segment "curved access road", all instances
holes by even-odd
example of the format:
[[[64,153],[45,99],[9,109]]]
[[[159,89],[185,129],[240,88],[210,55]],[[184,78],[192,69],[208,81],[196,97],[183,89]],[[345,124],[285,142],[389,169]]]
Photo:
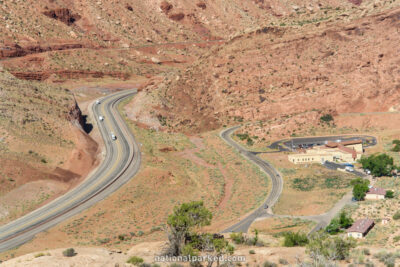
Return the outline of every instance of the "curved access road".
[[[8,250],[18,246],[32,239],[36,234],[45,230],[71,217],[88,208],[106,197],[116,190],[134,176],[138,171],[140,167],[141,157],[139,147],[135,139],[117,110],[118,104],[125,98],[134,95],[137,90],[129,90],[116,93],[100,99],[100,104],[93,104],[92,109],[100,131],[105,144],[106,154],[102,164],[86,180],[69,192],[40,208],[12,222],[0,227],[0,252]],[[118,139],[112,140],[111,135],[112,131]],[[99,115],[104,117],[104,121],[99,121]]]
[[[282,191],[283,185],[283,180],[281,176],[277,170],[273,166],[267,162],[261,159],[253,152],[247,150],[237,143],[231,139],[231,134],[242,126],[236,126],[223,130],[220,134],[221,138],[230,145],[236,149],[247,159],[255,163],[270,177],[272,186],[268,196],[263,205],[232,226],[224,230],[223,233],[234,232],[246,232],[252,223],[256,218],[261,217],[271,216],[268,212],[271,208],[277,201]]]

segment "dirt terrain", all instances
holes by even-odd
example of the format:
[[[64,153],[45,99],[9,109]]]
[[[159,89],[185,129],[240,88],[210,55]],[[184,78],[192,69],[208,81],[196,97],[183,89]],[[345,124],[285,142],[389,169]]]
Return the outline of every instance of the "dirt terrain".
[[[396,8],[389,11],[349,21],[310,23],[300,27],[272,26],[232,39],[222,47],[216,47],[184,72],[171,77],[159,85],[162,98],[159,103],[161,108],[159,112],[171,129],[192,132],[204,131],[216,128],[226,124],[233,124],[244,121],[256,122],[253,131],[260,137],[273,138],[295,134],[303,129],[308,129],[318,126],[321,116],[328,113],[334,116],[344,113],[359,112],[385,112],[397,110],[399,95],[399,75],[397,49],[393,49],[399,41],[398,31],[400,10]]]
[[[96,164],[97,143],[92,140],[84,131],[82,127],[84,124],[83,117],[72,93],[68,90],[36,83],[30,83],[18,80],[6,72],[0,72],[0,92],[2,100],[0,104],[1,113],[0,118],[0,163],[1,167],[0,174],[1,185],[0,194],[1,224],[14,219],[49,201],[74,186],[91,171]]]
[[[77,247],[78,256],[68,259],[68,264],[79,265],[84,262],[93,266],[126,262],[127,256],[138,255],[150,262],[165,240],[162,228],[167,216],[178,203],[201,199],[213,213],[213,224],[204,230],[219,232],[261,204],[270,186],[267,177],[228,146],[217,135],[222,126],[249,123],[237,133],[246,133],[254,140],[253,148],[265,148],[271,141],[292,136],[364,132],[374,134],[391,130],[378,138],[378,146],[369,152],[388,150],[392,137],[399,136],[400,110],[399,28],[400,18],[399,0],[311,0],[307,1],[295,0],[111,0],[29,0],[24,1],[0,1],[0,224],[5,223],[49,201],[79,183],[98,163],[101,156],[101,140],[98,132],[85,133],[82,109],[87,116],[93,99],[118,89],[139,88],[139,92],[123,109],[132,130],[142,145],[143,165],[139,174],[120,190],[99,204],[44,233],[16,250],[1,254],[3,260],[34,251],[71,246]],[[282,171],[285,181],[284,191],[274,210],[276,214],[304,215],[325,212],[348,190],[349,176],[341,175],[336,184],[324,179],[335,174],[325,169],[287,166],[285,153],[278,156],[263,155]],[[256,254],[250,254],[247,246],[238,246],[236,254],[248,256],[250,264],[261,264],[267,259],[277,263],[283,255],[293,265],[297,256],[304,258],[304,248],[280,248],[280,239],[270,237],[283,229],[304,230],[312,226],[307,222],[277,221],[257,221],[251,229],[259,228],[271,247],[252,247]],[[388,248],[398,245],[398,222],[391,222],[389,229],[380,225],[363,244],[371,247],[375,243],[382,245],[389,235]],[[391,216],[398,201],[397,197],[382,203],[363,203],[354,209],[354,218],[370,215],[380,209],[386,212],[375,216]],[[41,256],[29,255],[8,262],[10,267],[22,262],[33,265],[44,265],[49,262],[65,262],[60,249]],[[107,251],[98,247],[123,249],[127,254]],[[333,115],[333,122],[321,122],[321,115]],[[395,181],[382,182],[382,186],[398,186]],[[399,154],[392,153],[396,160],[400,160]]]

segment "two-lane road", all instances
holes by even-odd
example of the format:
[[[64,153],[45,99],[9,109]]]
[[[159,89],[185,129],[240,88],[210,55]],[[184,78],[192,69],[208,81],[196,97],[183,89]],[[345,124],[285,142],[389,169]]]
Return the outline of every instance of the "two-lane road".
[[[118,112],[117,107],[120,102],[125,98],[133,95],[137,91],[130,90],[116,93],[102,98],[100,104],[93,104],[93,113],[105,144],[106,154],[102,163],[92,175],[74,189],[44,206],[12,222],[0,227],[0,252],[16,247],[32,239],[36,234],[45,230],[59,223],[84,210],[103,199],[120,187],[135,175],[140,167],[141,158],[139,148],[132,134]],[[112,140],[111,136],[111,132],[117,136],[117,140]],[[100,115],[104,117],[103,121],[98,120]]]
[[[232,226],[224,230],[223,233],[234,232],[246,232],[252,223],[255,219],[261,216],[269,216],[267,210],[271,209],[272,207],[277,201],[282,191],[283,185],[283,181],[281,176],[275,168],[267,162],[261,159],[254,153],[247,150],[237,143],[231,139],[231,134],[235,131],[242,126],[235,126],[225,130],[220,133],[221,138],[230,145],[238,150],[243,156],[257,165],[270,177],[272,184],[271,190],[268,196],[263,205]],[[268,209],[264,208],[268,205]]]

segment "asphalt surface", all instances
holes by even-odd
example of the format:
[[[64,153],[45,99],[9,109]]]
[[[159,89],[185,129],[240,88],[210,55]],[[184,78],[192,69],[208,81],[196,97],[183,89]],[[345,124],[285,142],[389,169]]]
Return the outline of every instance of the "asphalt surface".
[[[234,232],[247,232],[250,226],[256,218],[261,217],[270,216],[268,211],[277,201],[282,191],[283,185],[283,181],[281,176],[277,170],[271,165],[267,162],[261,159],[254,153],[247,150],[241,146],[231,139],[231,134],[241,126],[236,126],[227,129],[221,132],[220,135],[223,140],[236,149],[247,159],[255,163],[270,177],[272,184],[271,190],[268,196],[263,205],[232,226],[224,230],[223,233]],[[264,208],[267,204],[268,209]]]
[[[118,103],[125,98],[135,94],[137,90],[129,90],[116,93],[102,98],[100,104],[93,104],[92,109],[95,118],[105,144],[106,154],[102,164],[98,167],[96,171],[75,188],[67,193],[44,206],[18,219],[0,227],[0,252],[8,250],[18,246],[32,239],[36,234],[45,230],[73,216],[86,209],[105,198],[124,184],[134,176],[140,168],[141,158],[139,147],[133,135],[118,112],[117,107]],[[111,131],[117,136],[116,140],[111,140]],[[104,121],[99,121],[99,115],[105,117]]]
[[[311,137],[303,137],[287,139],[280,140],[272,143],[268,148],[276,149],[280,151],[290,151],[294,148],[298,148],[300,146],[309,146],[324,145],[327,141],[338,142],[349,141],[361,139],[363,140],[363,147],[375,146],[377,142],[375,137],[366,135],[341,135],[343,136],[337,135],[339,136],[333,136]]]
[[[222,231],[222,233],[237,232],[241,232],[246,233],[253,222],[257,219],[261,219],[271,217],[277,217],[298,218],[315,221],[316,224],[309,234],[311,234],[321,229],[325,228],[341,209],[348,204],[352,204],[352,193],[350,192],[344,195],[342,199],[335,203],[334,207],[327,212],[319,215],[303,216],[279,215],[275,215],[269,212],[278,199],[282,192],[283,182],[282,178],[278,171],[269,163],[259,158],[257,154],[264,152],[253,152],[247,150],[231,139],[232,133],[242,126],[236,126],[224,130],[220,134],[221,138],[230,145],[236,149],[247,159],[259,166],[270,178],[272,182],[272,188],[265,202],[258,208],[232,226]],[[297,145],[302,144],[322,144],[328,141],[346,141],[359,139],[363,139],[364,143],[364,146],[371,146],[376,145],[377,142],[375,137],[362,135],[363,136],[337,136],[300,138],[280,140],[275,142],[270,145],[270,148],[279,150],[280,151],[290,151],[290,146],[286,146],[293,143]],[[324,166],[331,169],[345,168],[345,166],[331,162],[325,162]],[[361,172],[355,171],[349,173],[362,177],[367,176]],[[264,209],[266,205],[268,205],[268,209]]]

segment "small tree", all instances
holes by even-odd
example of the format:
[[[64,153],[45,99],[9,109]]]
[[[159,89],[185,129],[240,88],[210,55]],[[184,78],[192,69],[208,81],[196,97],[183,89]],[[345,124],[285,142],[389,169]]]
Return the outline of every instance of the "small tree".
[[[353,197],[358,201],[360,201],[364,199],[366,195],[366,191],[367,193],[369,189],[368,184],[369,186],[369,181],[364,179],[358,178],[351,180],[351,185],[353,185]]]
[[[352,218],[348,216],[346,212],[344,211],[343,211],[340,213],[339,220],[340,227],[346,229],[350,227],[353,223],[354,222]]]
[[[394,198],[394,192],[390,190],[387,190],[385,196],[385,198]]]
[[[362,165],[364,169],[369,169],[373,175],[377,177],[386,176],[390,176],[393,169],[395,168],[393,158],[388,155],[384,153],[382,154],[377,154],[371,155],[368,157],[363,156],[360,160],[360,162]]]
[[[168,235],[170,246],[168,254],[176,256],[181,255],[182,251],[182,248],[185,244],[186,238],[194,228],[210,225],[212,217],[212,215],[210,211],[204,207],[203,201],[194,201],[189,203],[185,203],[178,207],[174,207],[174,213],[168,217],[167,223],[169,227],[169,235]]]

